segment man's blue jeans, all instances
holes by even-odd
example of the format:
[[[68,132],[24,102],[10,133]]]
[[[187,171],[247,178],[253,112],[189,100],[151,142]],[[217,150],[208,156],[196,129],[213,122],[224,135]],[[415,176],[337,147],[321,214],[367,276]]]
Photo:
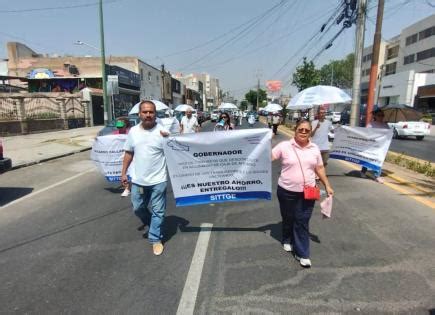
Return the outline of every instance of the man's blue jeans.
[[[140,186],[133,183],[131,190],[131,199],[133,206],[133,210],[136,216],[141,220],[144,225],[149,225],[148,240],[152,243],[160,242],[162,239],[162,234],[161,229],[164,219],[166,207],[166,194],[167,182],[163,182],[158,184],[150,186]],[[151,201],[151,209],[148,211],[148,205]]]

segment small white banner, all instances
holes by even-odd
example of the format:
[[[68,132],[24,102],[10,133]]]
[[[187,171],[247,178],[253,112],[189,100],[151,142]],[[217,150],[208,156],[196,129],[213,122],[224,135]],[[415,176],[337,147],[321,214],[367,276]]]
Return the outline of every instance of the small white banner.
[[[271,199],[271,142],[272,134],[269,129],[251,129],[231,131],[207,132],[181,135],[167,138],[164,149],[173,190],[177,206],[213,203],[259,199]]]
[[[342,126],[335,130],[334,134],[335,134],[334,140],[330,154],[330,158],[338,159],[347,161],[364,166],[375,171],[380,171],[390,145],[393,133],[391,129],[370,128]]]
[[[109,135],[97,137],[94,142],[92,147],[91,156],[91,160],[95,162],[99,170],[105,177],[109,182],[120,182],[121,178],[122,165],[123,161],[124,153],[124,145],[127,139],[127,134],[120,134],[118,135]]]

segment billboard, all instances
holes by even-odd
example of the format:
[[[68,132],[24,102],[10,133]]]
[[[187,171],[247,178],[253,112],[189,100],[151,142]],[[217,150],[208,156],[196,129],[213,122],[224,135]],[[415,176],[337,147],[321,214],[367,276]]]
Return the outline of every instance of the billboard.
[[[282,86],[282,81],[278,80],[270,80],[266,81],[266,86],[268,91],[271,92],[277,92],[281,90]]]

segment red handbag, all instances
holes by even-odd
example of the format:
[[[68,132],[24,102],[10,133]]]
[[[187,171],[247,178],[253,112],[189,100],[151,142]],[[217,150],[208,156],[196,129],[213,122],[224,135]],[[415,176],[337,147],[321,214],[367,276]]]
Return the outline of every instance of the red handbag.
[[[309,200],[320,200],[320,190],[317,186],[311,187],[312,186],[307,186],[305,180],[303,169],[298,155],[294,147],[292,146],[293,149],[297,157],[301,170],[304,182],[303,192],[304,194],[304,199]]]

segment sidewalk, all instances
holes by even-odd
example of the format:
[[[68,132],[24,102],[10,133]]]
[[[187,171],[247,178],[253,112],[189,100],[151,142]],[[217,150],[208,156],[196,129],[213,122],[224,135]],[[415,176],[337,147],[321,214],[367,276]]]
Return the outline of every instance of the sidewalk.
[[[435,209],[435,179],[388,162],[384,162],[382,169],[382,175],[385,180],[384,184],[397,191],[403,195],[407,195],[420,202],[434,209]],[[344,161],[336,160],[349,170],[349,174],[358,178],[361,168],[359,165]],[[294,131],[284,125],[280,125],[278,131],[290,137],[294,136]]]
[[[41,133],[24,135],[7,137],[2,138],[4,149],[4,156],[12,159],[12,165],[13,169],[27,166],[60,157],[88,150],[92,147],[92,143],[98,131],[102,129],[102,126],[90,127]]]

